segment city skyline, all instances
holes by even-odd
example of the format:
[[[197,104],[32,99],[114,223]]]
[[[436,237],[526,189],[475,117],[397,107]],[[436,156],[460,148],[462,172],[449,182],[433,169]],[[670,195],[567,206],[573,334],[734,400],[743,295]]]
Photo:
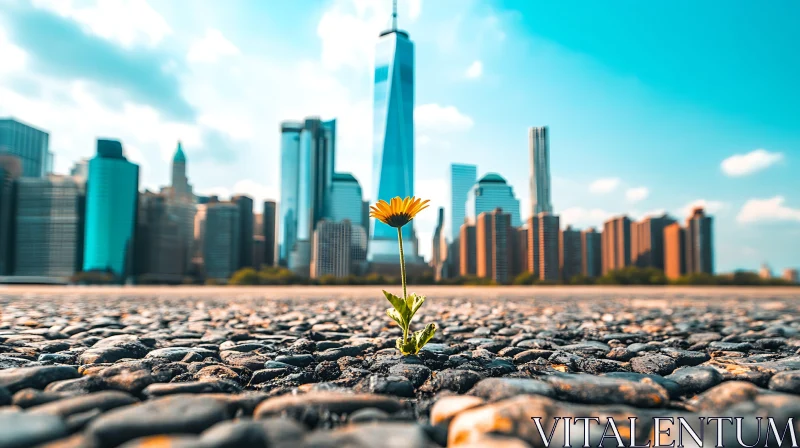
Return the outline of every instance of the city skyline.
[[[436,39],[425,25],[445,18],[439,4],[400,1],[400,21],[417,41],[417,194],[431,193],[433,206],[447,206],[446,184],[450,162],[477,164],[483,173],[498,172],[512,184],[525,210],[528,175],[525,130],[530,126],[549,125],[553,203],[563,225],[600,227],[609,216],[627,213],[636,221],[647,213],[666,211],[681,222],[689,215],[690,205],[700,201],[715,218],[715,270],[756,269],[764,260],[777,269],[797,265],[800,181],[790,171],[796,163],[800,137],[787,126],[796,115],[797,89],[770,65],[774,87],[748,86],[740,101],[750,109],[695,92],[699,86],[680,76],[685,88],[677,93],[652,71],[652,64],[622,63],[598,48],[556,29],[558,24],[578,20],[589,12],[576,12],[571,16],[551,5],[537,4],[548,9],[551,22],[532,35],[527,28],[534,17],[523,4],[508,2],[471,3],[463,7],[465,20],[449,58],[440,62],[444,38]],[[278,26],[280,32],[307,36],[297,42],[319,41],[301,48],[302,59],[311,57],[319,73],[299,72],[292,86],[319,74],[333,93],[320,97],[290,88],[294,104],[271,91],[281,105],[265,115],[264,134],[252,131],[253,109],[237,107],[230,98],[205,101],[198,92],[225,63],[241,68],[259,47],[222,23],[181,24],[176,15],[179,5],[153,4],[146,23],[164,22],[169,30],[153,43],[142,20],[132,22],[126,34],[94,29],[85,17],[64,6],[51,13],[17,5],[1,15],[7,30],[0,40],[0,47],[22,57],[0,73],[6,87],[0,88],[0,115],[14,116],[50,133],[50,150],[56,154],[56,172],[65,173],[74,162],[92,155],[94,138],[105,136],[123,141],[130,159],[141,166],[142,188],[154,190],[168,179],[168,162],[179,138],[193,163],[189,174],[199,194],[250,194],[258,205],[265,199],[277,199],[278,120],[315,115],[339,119],[339,154],[336,171],[352,172],[366,191],[371,191],[370,168],[361,164],[371,151],[370,118],[353,112],[365,97],[370,105],[372,61],[368,48],[351,37],[336,36],[334,24],[353,19],[365,28],[353,27],[353,34],[372,36],[366,42],[373,47],[377,33],[388,26],[390,4],[358,7],[342,2],[311,2],[317,12],[290,31]],[[188,50],[177,58],[189,68],[181,82],[171,94],[159,99],[147,95],[146,83],[118,71],[109,79],[87,74],[77,59],[63,79],[52,76],[53,65],[43,65],[41,43],[17,25],[47,23],[65,39],[71,32],[75,42],[126,60],[118,47],[156,58],[153,48],[172,42]],[[529,89],[516,96],[503,96],[497,84],[517,79],[508,67],[524,68],[524,61],[500,60],[472,47],[463,26],[483,24],[477,11],[496,22],[479,28],[490,35],[486,46],[497,45],[500,58],[523,48],[538,67]],[[436,217],[431,212],[416,221],[421,251],[428,257]],[[783,91],[783,100],[770,112],[754,99],[771,87]],[[222,81],[230,76],[226,71],[214,86],[235,98],[247,85],[232,88]],[[218,45],[216,59],[190,45],[204,40]],[[56,85],[65,85],[72,105],[64,105],[51,95]],[[734,16],[719,16],[722,38],[737,23]],[[775,5],[753,12],[753,21],[776,16]],[[488,95],[503,97],[505,107],[487,116],[478,109],[496,110]],[[720,71],[734,63],[729,53],[721,51]],[[27,91],[18,73],[27,68],[32,69]],[[356,73],[352,86],[344,86],[341,72]],[[273,14],[294,17],[301,12],[290,7]],[[606,43],[617,43],[614,35],[596,30]],[[774,28],[789,40],[792,32],[778,23]],[[774,34],[755,38],[767,48]],[[695,19],[688,19],[686,38],[691,39]],[[578,74],[583,67],[597,79],[589,81]],[[707,64],[699,79],[715,78]],[[658,47],[654,53],[675,57],[668,49]],[[186,108],[194,106],[198,114],[188,119]],[[621,46],[619,53],[630,56],[632,47]],[[631,20],[630,14],[617,14],[616,21]],[[145,138],[136,126],[157,134]],[[554,84],[553,78],[566,74],[564,83]],[[208,113],[218,105],[222,116]],[[242,2],[230,14],[241,14]],[[731,76],[720,83],[732,87]],[[568,86],[582,95],[579,102]],[[450,70],[436,69],[449,62]],[[694,62],[697,52],[686,53]],[[66,120],[59,112],[71,111]],[[74,123],[75,116],[89,119]]]

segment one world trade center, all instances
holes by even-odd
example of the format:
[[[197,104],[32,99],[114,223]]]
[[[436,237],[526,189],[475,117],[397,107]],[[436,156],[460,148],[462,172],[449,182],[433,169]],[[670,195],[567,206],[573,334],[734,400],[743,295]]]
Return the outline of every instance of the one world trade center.
[[[381,32],[376,48],[374,81],[372,202],[382,199],[387,201],[396,196],[414,196],[414,45],[407,32],[397,29],[397,17],[395,0],[391,29]],[[374,262],[397,262],[397,230],[376,220],[372,220],[370,230],[369,261]],[[406,253],[416,255],[417,249],[412,223],[403,227],[403,238],[406,243]]]

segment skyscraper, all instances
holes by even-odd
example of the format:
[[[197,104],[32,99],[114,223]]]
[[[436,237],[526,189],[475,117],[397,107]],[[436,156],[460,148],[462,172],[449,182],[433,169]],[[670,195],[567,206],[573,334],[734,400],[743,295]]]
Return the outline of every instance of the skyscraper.
[[[473,276],[477,274],[477,267],[476,230],[476,226],[465,222],[460,228],[459,239],[459,269],[458,271],[460,276]]]
[[[631,262],[635,265],[641,267],[652,267],[663,270],[664,268],[664,228],[675,221],[665,214],[659,217],[648,217],[639,222],[635,222],[631,223]]]
[[[538,266],[539,279],[545,281],[556,282],[561,278],[560,273],[560,258],[559,237],[560,221],[558,216],[543,212],[536,216],[538,235]]]
[[[79,243],[82,239],[82,204],[83,186],[70,176],[51,176],[47,178],[22,178],[17,180],[16,193],[15,258],[14,275],[59,278],[67,279],[80,269],[78,265],[82,248]]]
[[[298,210],[299,180],[300,148],[300,134],[303,129],[303,123],[297,122],[283,122],[281,126],[281,169],[280,174],[281,178],[280,203],[280,222],[278,226],[279,236],[279,259],[282,265],[287,265],[289,253],[297,238]]]
[[[240,248],[240,208],[238,204],[230,202],[211,202],[206,205],[205,216],[205,225],[203,239],[203,262],[206,278],[218,280],[226,280],[237,270],[240,260],[239,254]]]
[[[405,197],[414,195],[414,45],[407,32],[397,29],[396,12],[395,8],[391,29],[384,31],[380,34],[375,53],[373,127],[373,181],[372,200],[388,200],[396,196]],[[397,230],[376,220],[371,220],[369,255],[370,261],[397,263],[396,244]],[[417,254],[412,222],[402,228],[404,240],[408,242],[406,250],[410,254]]]
[[[277,204],[273,201],[265,201],[264,203],[262,217],[262,234],[264,238],[264,248],[263,263],[268,266],[275,266],[276,262],[276,247],[277,243],[276,238],[276,220]]]
[[[466,216],[466,212],[467,208],[466,203],[469,192],[475,184],[477,180],[477,166],[473,165],[459,164],[451,164],[450,169],[450,197],[449,220],[445,220],[449,230],[447,235],[448,240],[453,241],[457,239],[462,225]]]
[[[439,206],[437,223],[432,240],[432,258],[430,263],[434,270],[434,277],[438,280],[447,276],[446,268],[447,250],[447,245],[444,234],[446,231],[444,228],[444,208]]]
[[[561,231],[559,236],[560,256],[560,262],[561,276],[563,281],[568,282],[575,276],[582,273],[583,268],[582,251],[582,235],[580,231],[573,229],[568,225],[567,228]]]
[[[14,155],[20,158],[22,165],[22,177],[44,177],[50,172],[51,156],[49,149],[49,134],[12,118],[0,119],[0,154]]]
[[[512,250],[510,244],[514,237],[509,234],[514,230],[511,225],[511,215],[498,208],[492,212],[483,212],[477,216],[475,228],[477,277],[490,278],[499,283],[508,283],[511,279]]]
[[[121,142],[114,140],[97,139],[97,155],[89,163],[89,175],[87,184],[83,271],[105,271],[111,273],[121,281],[133,274],[134,244],[138,196],[139,166],[125,159]]]
[[[783,272],[782,278],[786,281],[791,284],[796,284],[800,282],[800,277],[797,269],[790,268],[786,268]]]
[[[672,279],[677,279],[686,273],[686,232],[676,221],[664,227],[664,271],[667,278]]]
[[[147,191],[139,196],[137,239],[136,257],[136,274],[140,283],[181,283],[186,267],[185,255],[189,252],[185,246],[189,242],[181,238],[182,224],[178,216],[172,213],[169,204],[169,198],[165,195]]]
[[[692,215],[686,220],[686,273],[699,273],[714,274],[713,259],[713,248],[712,217],[705,215],[703,207],[697,207],[692,211]]]
[[[504,212],[511,215],[511,226],[518,227],[522,225],[520,215],[519,200],[515,198],[513,188],[508,184],[504,178],[495,173],[489,173],[484,176],[469,190],[466,204],[468,217],[474,219],[481,213],[488,212],[490,213],[497,208],[501,208]]]
[[[549,134],[547,125],[542,127],[529,127],[530,176],[530,190],[531,210],[532,216],[536,216],[540,213],[545,212],[552,213],[550,172],[549,163]]]
[[[13,273],[13,262],[14,254],[13,241],[15,222],[14,217],[15,201],[15,181],[22,175],[22,163],[20,158],[11,154],[0,155],[0,275],[9,275]]]
[[[167,213],[177,219],[178,229],[177,237],[180,241],[178,245],[178,250],[182,251],[180,255],[183,265],[182,269],[185,273],[189,268],[192,259],[191,250],[194,239],[194,221],[196,210],[196,200],[192,186],[188,181],[187,170],[187,159],[179,140],[173,156],[171,170],[171,182],[168,187],[162,188],[161,192],[166,198],[166,205],[169,209]]]
[[[600,276],[602,271],[602,246],[601,239],[602,235],[596,231],[592,226],[581,233],[582,268],[582,274],[590,278],[594,278]]]
[[[253,261],[253,247],[254,229],[253,202],[252,198],[244,195],[238,195],[231,198],[231,202],[235,203],[239,209],[239,248],[239,255],[238,268],[250,267],[254,266]]]
[[[528,272],[528,241],[529,243],[528,229],[524,227],[512,228],[510,234],[512,237],[510,240],[511,256],[512,260],[511,271],[511,276],[515,277],[521,273]]]
[[[346,219],[350,221],[352,225],[364,226],[363,217],[363,196],[362,189],[357,179],[351,173],[334,173],[328,206],[327,219],[334,222],[340,222]]]
[[[336,129],[335,120],[324,122],[315,117],[309,117],[303,123],[283,122],[281,129],[282,134],[281,153],[281,221],[279,226],[280,238],[280,256],[285,265],[291,259],[306,265],[288,266],[293,269],[307,271],[310,258],[311,240],[316,223],[324,218],[330,199],[330,193],[334,177],[335,139]],[[302,251],[295,253],[292,257],[292,251]],[[298,245],[298,240],[304,243]]]
[[[605,222],[602,234],[602,248],[601,250],[603,259],[602,268],[602,273],[606,274],[611,271],[618,270],[631,265],[631,220],[626,216],[620,216],[611,219]]]
[[[324,276],[345,277],[350,274],[351,262],[351,225],[349,221],[333,222],[322,220],[318,225],[314,233],[310,274],[312,278],[319,278]]]

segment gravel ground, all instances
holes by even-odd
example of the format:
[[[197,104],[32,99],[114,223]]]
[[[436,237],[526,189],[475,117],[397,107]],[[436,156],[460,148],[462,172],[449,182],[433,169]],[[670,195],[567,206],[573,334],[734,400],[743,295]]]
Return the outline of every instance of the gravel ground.
[[[774,418],[780,434],[790,417],[800,439],[800,288],[505,288],[413,286],[410,290],[428,294],[428,300],[414,319],[413,330],[435,321],[438,333],[418,356],[402,357],[393,346],[401,331],[384,313],[389,305],[377,287],[175,288],[0,288],[0,447],[439,447],[544,447],[534,416],[546,430],[568,417],[598,417],[601,422],[588,436],[592,447],[600,444],[607,418],[613,416],[624,445],[654,440],[653,417],[684,417],[696,429],[699,416],[740,417],[745,443],[763,446],[768,425],[758,426],[755,416]],[[567,434],[558,428],[551,446],[583,446],[585,435],[580,422]],[[712,422],[700,437],[705,446],[715,446],[717,433]],[[738,446],[733,422],[723,435],[723,446]],[[609,431],[604,446],[618,446]],[[628,417],[640,417],[633,428]]]

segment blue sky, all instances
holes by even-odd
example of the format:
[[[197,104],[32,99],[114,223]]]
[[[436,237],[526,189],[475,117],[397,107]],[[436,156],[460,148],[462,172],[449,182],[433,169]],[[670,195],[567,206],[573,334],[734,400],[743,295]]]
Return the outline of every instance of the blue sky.
[[[775,270],[800,266],[800,63],[800,3],[793,1],[552,2],[519,0],[400,0],[400,24],[416,43],[416,192],[431,197],[436,206],[446,204],[449,163],[477,163],[480,173],[498,172],[509,180],[524,205],[528,197],[527,127],[550,125],[554,207],[563,220],[579,227],[596,226],[613,214],[628,213],[634,218],[665,211],[682,220],[691,204],[704,203],[715,218],[716,269],[756,268],[766,260]],[[189,160],[189,177],[201,193],[248,193],[259,199],[278,197],[278,122],[313,115],[339,119],[337,169],[353,172],[367,192],[371,181],[371,114],[373,50],[377,34],[390,23],[390,0],[205,1],[201,0],[148,1],[116,0],[99,1],[36,0],[29,2],[4,2],[0,25],[0,115],[11,115],[50,131],[57,171],[65,173],[76,159],[92,156],[96,137],[121,138],[130,158],[142,165],[142,187],[155,188],[167,182],[170,156],[181,138]],[[434,209],[416,220],[426,254],[436,214]]]

